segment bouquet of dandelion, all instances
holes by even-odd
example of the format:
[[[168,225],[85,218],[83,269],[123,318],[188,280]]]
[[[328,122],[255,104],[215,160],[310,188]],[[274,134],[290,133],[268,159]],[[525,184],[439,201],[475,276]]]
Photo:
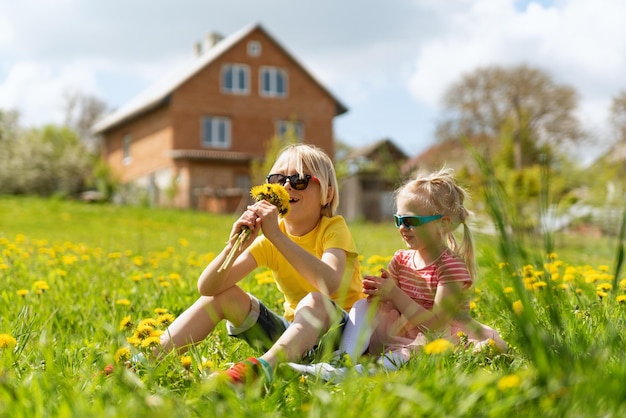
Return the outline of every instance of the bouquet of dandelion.
[[[275,183],[271,184],[268,183],[252,187],[250,194],[257,202],[265,200],[276,206],[280,215],[284,217],[288,214],[290,209],[289,200],[289,195],[285,188],[281,185]],[[233,246],[218,271],[221,271],[229,268],[234,259],[234,255],[240,250],[242,245],[249,239],[251,232],[247,226],[244,226],[236,236],[236,240]]]

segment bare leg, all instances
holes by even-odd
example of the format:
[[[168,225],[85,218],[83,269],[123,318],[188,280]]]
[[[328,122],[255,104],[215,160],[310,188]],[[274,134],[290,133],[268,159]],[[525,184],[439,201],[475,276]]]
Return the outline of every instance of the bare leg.
[[[226,319],[236,325],[241,324],[247,316],[250,310],[250,296],[236,285],[215,296],[202,296],[190,307],[181,314],[167,329],[161,337],[161,346],[154,355],[171,352],[174,348],[181,354],[187,351],[188,347],[198,343],[207,337],[221,320]]]
[[[270,350],[260,357],[274,369],[279,360],[286,361],[296,361],[301,359],[304,354],[318,343],[321,335],[329,329],[332,321],[332,313],[337,311],[327,297],[319,293],[311,293],[304,298],[299,304],[297,308],[294,320],[291,324],[270,349]]]

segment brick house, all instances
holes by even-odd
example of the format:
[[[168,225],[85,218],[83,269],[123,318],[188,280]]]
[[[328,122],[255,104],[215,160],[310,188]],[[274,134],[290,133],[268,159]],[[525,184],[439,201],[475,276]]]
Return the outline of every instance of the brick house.
[[[259,24],[252,24],[225,38],[215,34],[208,35],[204,42],[195,44],[196,58],[183,71],[153,86],[133,100],[96,123],[92,130],[102,137],[103,157],[123,184],[145,194],[152,204],[227,213],[235,211],[247,198],[251,184],[250,165],[253,160],[263,160],[267,143],[273,137],[281,135],[289,128],[293,129],[299,140],[319,146],[334,157],[333,118],[348,111],[328,90]]]

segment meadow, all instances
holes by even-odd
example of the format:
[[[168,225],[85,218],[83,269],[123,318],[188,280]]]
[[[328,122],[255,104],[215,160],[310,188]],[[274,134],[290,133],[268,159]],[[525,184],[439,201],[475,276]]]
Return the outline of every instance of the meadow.
[[[615,275],[620,237],[596,238],[556,233],[548,239],[476,234],[480,276],[473,291],[471,310],[474,317],[498,329],[511,347],[504,355],[488,350],[475,355],[467,347],[434,341],[397,372],[380,370],[373,361],[363,360],[371,375],[350,374],[338,385],[278,368],[270,388],[252,387],[242,391],[211,385],[210,373],[258,352],[238,340],[228,337],[222,324],[212,336],[182,356],[174,354],[132,372],[122,365],[133,354],[148,351],[168,324],[197,298],[196,279],[206,264],[219,252],[228,236],[234,217],[176,210],[123,207],[21,197],[0,197],[0,417],[265,417],[498,417],[502,416],[581,417],[626,417],[626,274]],[[378,271],[402,243],[393,224],[350,223],[361,256],[363,273]],[[245,279],[242,286],[279,311],[282,302],[267,271],[258,270]]]

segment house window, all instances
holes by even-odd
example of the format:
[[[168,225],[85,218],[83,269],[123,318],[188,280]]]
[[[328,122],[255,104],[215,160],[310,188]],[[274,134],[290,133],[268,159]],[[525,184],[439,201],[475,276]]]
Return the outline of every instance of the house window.
[[[262,67],[260,74],[260,95],[268,97],[284,97],[287,93],[287,74],[285,70],[274,67]]]
[[[261,52],[261,46],[260,42],[256,41],[249,41],[247,45],[247,52],[249,56],[255,57],[260,56]]]
[[[249,69],[247,65],[239,64],[227,64],[222,67],[222,91],[235,94],[247,94],[249,86]]]
[[[244,190],[248,191],[250,189],[251,185],[251,181],[249,176],[247,175],[237,175],[235,179],[235,187]]]
[[[276,134],[280,137],[285,137],[294,138],[301,142],[304,137],[304,128],[303,123],[299,121],[289,120],[279,120],[276,124]]]
[[[131,149],[132,138],[130,134],[125,134],[122,139],[123,160],[123,164],[128,165],[126,164],[130,164],[132,160],[130,151]]]
[[[206,147],[221,148],[229,148],[231,143],[231,132],[230,119],[225,117],[211,116],[205,116],[202,120],[202,145]]]

